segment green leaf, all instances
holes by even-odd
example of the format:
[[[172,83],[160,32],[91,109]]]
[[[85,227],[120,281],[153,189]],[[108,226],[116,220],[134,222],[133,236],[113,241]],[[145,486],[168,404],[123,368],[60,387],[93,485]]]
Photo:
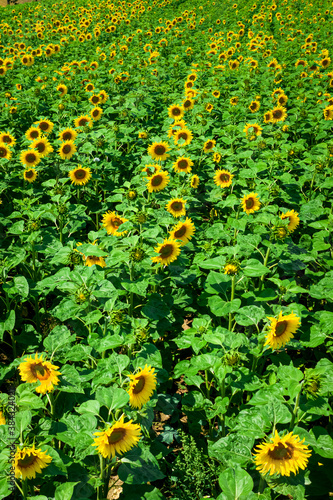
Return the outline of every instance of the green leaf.
[[[198,264],[199,266],[200,267],[204,269],[217,269],[221,270],[224,266],[226,261],[226,257],[224,256],[219,256],[214,258],[206,260]]]
[[[124,407],[128,403],[129,399],[129,395],[124,389],[113,387],[105,388],[107,387],[99,387],[96,392],[96,400],[102,405],[106,406],[110,411]]]
[[[225,316],[230,313],[232,313],[238,311],[241,305],[241,300],[239,299],[234,299],[230,302],[226,302],[216,295],[208,298],[208,303],[212,313],[219,317]]]
[[[128,484],[138,485],[163,479],[166,476],[160,471],[157,459],[155,457],[149,450],[147,447],[138,446],[127,452],[125,457],[122,459],[122,463],[117,471],[120,479]]]
[[[224,294],[227,299],[226,293],[231,287],[231,281],[230,276],[214,271],[211,271],[207,277],[205,284],[205,292],[212,294]]]
[[[167,316],[170,312],[169,308],[162,299],[159,294],[153,292],[149,297],[147,304],[142,308],[143,315],[153,320],[159,320]]]
[[[29,293],[29,286],[27,281],[25,277],[23,276],[15,276],[14,279],[15,286],[18,291],[18,292],[22,298],[24,298],[28,297]]]
[[[86,256],[86,257],[91,256],[101,257],[105,257],[107,254],[105,251],[100,249],[97,245],[93,245],[88,243],[80,245],[77,248],[78,252],[79,252]]]
[[[19,408],[25,409],[26,408],[35,410],[41,408],[46,408],[40,396],[38,396],[33,392],[34,388],[32,384],[28,386],[25,384],[21,384],[16,391],[16,402]],[[36,384],[36,388],[37,386],[40,384]]]
[[[215,458],[221,463],[230,467],[234,467],[237,465],[244,467],[250,462],[252,462],[252,456],[251,451],[254,444],[254,439],[240,433],[235,434],[230,434],[226,437],[222,438],[215,442],[208,442],[208,453],[210,457]]]
[[[61,367],[61,374],[58,387],[57,387],[59,391],[71,393],[79,393],[83,394],[84,392],[82,386],[82,382],[79,373],[73,365],[65,365]]]
[[[245,268],[244,269],[244,273],[246,276],[253,277],[260,277],[268,273],[269,271],[270,270],[256,259],[249,259],[246,264]]]
[[[11,234],[18,235],[23,233],[24,231],[24,221],[19,221],[15,223],[9,228],[11,229],[8,229],[8,233]]]
[[[77,412],[81,414],[86,413],[91,413],[94,415],[99,415],[100,408],[100,404],[99,401],[95,400],[88,400],[83,403],[77,408],[76,409]]]
[[[253,306],[246,306],[239,309],[238,310],[235,316],[235,320],[237,324],[244,326],[249,326],[253,324],[258,325],[258,323],[266,317],[265,311],[263,307]]]
[[[68,482],[61,484],[56,488],[55,495],[55,500],[70,500],[73,498],[73,494],[75,485],[79,483],[79,481],[75,482]]]
[[[57,350],[62,349],[68,349],[68,347],[64,347],[69,345],[77,339],[75,334],[72,335],[66,326],[62,325],[58,325],[53,329],[45,339],[43,343],[45,348],[46,352],[50,352],[51,358]]]
[[[223,471],[219,476],[219,484],[222,490],[222,499],[229,500],[247,500],[249,495],[252,491],[254,486],[253,481],[250,475],[244,470],[239,467],[235,468],[229,468]]]
[[[32,414],[30,410],[22,410],[24,411],[20,411],[15,414],[15,424],[17,432],[18,432],[20,436],[22,433],[28,426],[31,422],[32,416]]]
[[[134,282],[132,282],[129,280],[122,280],[121,285],[128,291],[136,294],[145,297],[147,293],[147,289],[149,285],[149,281],[147,280],[141,279]]]

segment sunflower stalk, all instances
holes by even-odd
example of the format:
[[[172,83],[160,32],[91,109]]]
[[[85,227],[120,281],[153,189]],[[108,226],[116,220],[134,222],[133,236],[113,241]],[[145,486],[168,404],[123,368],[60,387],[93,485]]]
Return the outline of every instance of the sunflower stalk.
[[[47,398],[50,405],[50,412],[52,418],[54,415],[54,401],[53,396],[50,392],[50,394],[47,393]]]
[[[266,253],[264,260],[264,266],[267,267],[267,265],[270,253],[270,247],[268,247]],[[263,274],[260,278],[258,289],[258,293],[259,292],[261,291],[265,276],[265,274]]]
[[[303,380],[300,385],[301,386],[298,394],[295,401],[294,408],[292,414],[291,421],[289,427],[289,431],[291,432],[294,428],[296,422],[299,406],[300,399],[302,387],[304,380]]]
[[[130,298],[129,313],[128,313],[131,318],[133,315],[133,308],[134,298],[134,294],[131,290],[130,294]],[[129,267],[130,273],[130,279],[132,283],[134,280],[134,266],[133,262],[131,262]]]
[[[231,295],[230,301],[231,303],[234,299],[235,291],[236,275],[233,275],[232,277],[231,284],[232,282]],[[229,312],[229,317],[228,330],[231,331],[232,322],[233,320],[233,316],[231,312]]]
[[[22,489],[23,499],[26,500],[28,497],[28,483],[27,479],[23,479],[25,480],[22,480]]]
[[[265,484],[265,480],[262,475],[260,475],[260,479],[259,483],[258,492],[260,495],[264,490]]]

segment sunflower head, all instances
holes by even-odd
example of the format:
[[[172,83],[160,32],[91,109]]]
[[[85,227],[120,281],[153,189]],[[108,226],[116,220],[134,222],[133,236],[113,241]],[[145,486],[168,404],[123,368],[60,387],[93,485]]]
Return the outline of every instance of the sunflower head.
[[[235,176],[229,171],[224,169],[220,169],[216,171],[214,178],[214,183],[218,186],[222,188],[224,188],[229,187],[232,183],[232,178]]]
[[[191,177],[191,181],[190,182],[191,188],[196,189],[198,188],[200,180],[198,176],[198,174],[197,176],[196,174]]]
[[[41,449],[35,449],[34,445],[31,447],[25,447],[22,449],[18,447],[15,456],[14,463],[15,473],[15,477],[23,480],[28,479],[32,479],[36,477],[36,472],[41,473],[41,469],[46,468],[52,459],[46,452],[42,452]]]
[[[249,194],[244,196],[241,201],[242,203],[242,207],[245,213],[248,215],[260,209],[260,207],[261,203],[260,203],[258,194],[253,192]]]
[[[148,154],[154,159],[162,161],[166,160],[168,156],[167,152],[168,152],[170,148],[168,144],[165,142],[154,142],[153,144],[149,146],[148,150]]]
[[[97,447],[97,451],[105,458],[114,458],[116,454],[120,455],[128,451],[139,442],[141,435],[141,430],[140,425],[131,423],[134,421],[124,422],[124,415],[110,427],[104,431],[93,433],[97,436],[92,445]]]
[[[114,212],[108,211],[103,216],[103,225],[106,229],[107,233],[116,236],[122,236],[124,235],[128,232],[126,231],[119,232],[118,229],[123,223],[127,221],[127,219],[118,215]]]
[[[185,206],[186,202],[187,201],[181,198],[174,198],[168,202],[165,208],[170,213],[175,217],[179,217],[186,214]]]
[[[136,374],[130,375],[130,385],[128,391],[130,398],[129,402],[132,407],[140,409],[145,403],[149,401],[156,387],[156,374],[154,373],[155,369],[148,366],[146,364],[144,368],[139,368],[139,370]]]
[[[186,218],[185,222],[180,222],[170,231],[170,235],[171,239],[176,240],[180,240],[181,242],[181,246],[185,245],[188,241],[192,239],[192,235],[193,236],[195,231],[195,227],[190,218]]]
[[[86,185],[92,176],[91,173],[91,169],[88,167],[83,167],[79,164],[78,167],[70,171],[68,175],[74,185]]]
[[[162,244],[158,245],[154,250],[158,254],[156,257],[152,257],[151,260],[162,265],[168,265],[172,262],[176,260],[180,253],[180,244],[175,240],[170,238],[164,240]]]
[[[150,176],[147,182],[147,187],[149,192],[156,192],[160,191],[166,187],[166,186],[169,182],[169,176],[168,172],[160,170],[159,169],[156,173]]]
[[[35,388],[36,392],[43,394],[53,391],[54,385],[58,385],[59,380],[57,376],[62,374],[57,371],[58,366],[53,365],[49,362],[43,360],[43,354],[39,358],[38,354],[35,354],[35,358],[29,357],[25,359],[25,361],[20,363],[19,368],[20,375],[22,380],[29,383],[34,383],[38,382],[40,384]]]
[[[300,325],[300,318],[296,316],[293,312],[289,315],[283,316],[282,311],[280,311],[278,318],[271,317],[267,318],[271,321],[269,328],[269,332],[266,336],[266,341],[264,345],[269,345],[273,349],[277,349],[281,347],[286,345],[289,340],[295,336],[293,335],[298,329]]]

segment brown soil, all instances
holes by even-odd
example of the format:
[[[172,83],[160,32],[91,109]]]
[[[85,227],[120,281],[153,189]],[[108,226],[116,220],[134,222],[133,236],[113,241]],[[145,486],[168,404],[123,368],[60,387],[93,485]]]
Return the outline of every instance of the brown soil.
[[[0,7],[4,7],[7,6],[7,0],[0,0]],[[17,3],[17,4],[21,4],[33,1],[31,0],[18,0]],[[12,6],[12,5],[13,4],[9,5]]]

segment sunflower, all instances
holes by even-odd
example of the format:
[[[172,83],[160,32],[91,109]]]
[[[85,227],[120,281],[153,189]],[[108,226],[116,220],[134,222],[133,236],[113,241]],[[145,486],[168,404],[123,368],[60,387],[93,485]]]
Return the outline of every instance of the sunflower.
[[[160,191],[166,187],[166,186],[169,182],[169,176],[168,172],[160,170],[159,169],[156,173],[149,177],[148,181],[147,182],[147,188],[149,192],[156,192]]]
[[[41,158],[46,156],[51,152],[53,152],[53,148],[47,139],[43,137],[40,138],[33,141],[30,147],[33,149],[36,149],[39,153]]]
[[[156,387],[156,374],[154,373],[155,369],[150,366],[145,365],[143,369],[139,367],[139,372],[134,375],[130,375],[130,386],[127,392],[130,397],[129,402],[132,407],[140,409],[145,403],[149,401]]]
[[[213,155],[213,161],[217,163],[219,163],[221,159],[221,154],[217,152],[216,151]]]
[[[38,122],[35,123],[38,123],[38,128],[45,134],[49,134],[52,132],[54,125],[50,120],[42,120]]]
[[[175,122],[170,128],[168,132],[168,137],[172,137],[179,131],[185,128],[186,127],[186,123],[184,120],[180,120],[180,121]]]
[[[88,167],[83,167],[79,164],[78,167],[72,170],[68,173],[68,175],[74,185],[83,185],[87,184],[91,177],[92,177],[90,168]]]
[[[198,176],[197,175],[193,175],[191,178],[191,183],[190,181],[191,188],[196,189],[198,188],[200,180]]]
[[[0,135],[0,142],[9,146],[14,146],[16,142],[16,140],[14,136],[7,132],[1,132]]]
[[[58,366],[53,365],[47,361],[43,361],[43,355],[41,355],[39,359],[37,352],[34,359],[30,356],[20,363],[19,368],[20,375],[22,380],[29,383],[33,383],[40,382],[40,385],[35,389],[37,393],[45,394],[46,392],[50,392],[54,389],[54,385],[58,385],[58,375],[61,375],[61,373],[57,371]]]
[[[100,103],[104,104],[108,100],[109,96],[105,90],[101,90],[98,95],[100,98]]]
[[[165,208],[170,213],[175,217],[179,217],[183,215],[184,215],[185,217],[186,213],[185,207],[186,201],[181,198],[174,198],[168,202]]]
[[[74,120],[74,124],[76,128],[81,128],[87,126],[93,127],[92,126],[92,122],[91,118],[87,115],[81,115],[81,116],[75,119]]]
[[[76,146],[73,141],[67,141],[63,143],[62,143],[58,151],[59,155],[62,159],[68,159],[72,158],[72,157],[76,151]]]
[[[142,168],[142,172],[145,172],[148,177],[150,177],[155,174],[159,171],[161,170],[161,166],[158,164],[148,164],[148,166],[147,164],[143,170]]]
[[[300,220],[298,216],[298,213],[293,210],[281,214],[280,217],[282,220],[287,219],[289,220],[288,226],[287,227],[289,232],[293,232],[299,224]]]
[[[280,94],[282,95],[279,95],[277,99],[277,103],[281,106],[283,106],[287,103],[288,99],[288,97],[284,94]]]
[[[241,201],[243,210],[248,215],[260,209],[260,207],[261,203],[260,203],[258,194],[252,192],[252,193],[249,194],[244,196]]]
[[[213,110],[214,106],[210,103],[208,103],[205,108],[207,112],[208,111],[209,113]]]
[[[294,337],[294,333],[296,332],[300,325],[300,318],[296,316],[293,312],[287,316],[283,316],[281,311],[278,318],[268,317],[269,320],[271,320],[270,329],[266,337],[266,341],[264,345],[269,345],[273,349],[278,349],[286,344],[290,339]]]
[[[254,102],[253,100],[249,106],[249,108],[252,113],[254,113],[258,111],[260,107],[260,103],[259,102],[255,100]]]
[[[35,166],[40,163],[41,159],[41,157],[38,151],[35,151],[30,149],[28,150],[22,151],[20,156],[20,160],[23,165],[27,167],[31,167]]]
[[[10,159],[12,154],[10,150],[5,144],[0,142],[0,159],[4,158],[8,160]]]
[[[185,128],[182,128],[182,129],[178,131],[173,135],[175,144],[178,144],[179,140],[180,140],[184,141],[182,145],[184,146],[190,144],[193,138],[192,132],[189,130]]]
[[[85,86],[85,90],[88,92],[92,92],[95,88],[94,84],[93,83],[89,83]]]
[[[89,99],[90,103],[94,105],[95,106],[100,103],[100,96],[96,94],[92,95]]]
[[[33,168],[25,170],[24,169],[23,176],[24,178],[27,182],[32,183],[36,180],[38,174],[36,170]]]
[[[258,446],[255,452],[255,457],[256,469],[260,471],[261,474],[265,474],[269,472],[269,475],[280,474],[283,476],[289,476],[292,471],[295,475],[300,468],[304,470],[306,468],[311,452],[308,448],[308,446],[303,444],[305,437],[301,441],[299,436],[291,432],[281,438],[275,429],[275,437],[270,438],[270,442],[266,442]]]
[[[327,106],[323,111],[324,116],[325,120],[332,120],[333,118],[333,105],[329,105],[331,106]]]
[[[118,231],[119,226],[120,226],[125,222],[129,220],[116,214],[116,212],[107,211],[103,216],[103,225],[106,229],[107,233],[110,234],[117,236],[122,236],[127,233],[127,231],[119,232]]]
[[[4,415],[2,411],[0,411],[0,425],[6,425],[6,420]]]
[[[67,94],[68,90],[67,86],[63,84],[61,84],[57,86],[57,91],[59,91],[61,97],[65,96]]]
[[[94,265],[98,265],[101,267],[106,267],[106,264],[104,258],[100,256],[85,256],[83,253],[76,249],[82,256],[85,266],[90,267]],[[96,245],[96,241],[98,240],[96,240],[91,243],[92,245]],[[81,246],[83,244],[81,243],[77,243],[77,246]]]
[[[285,120],[287,116],[286,109],[282,106],[277,106],[271,111],[272,115],[272,123],[276,123],[280,121],[285,121]]]
[[[262,131],[262,128],[256,123],[252,124],[246,124],[246,125],[243,131],[246,135],[247,136],[248,136],[248,132],[250,131],[257,136],[261,135]]]
[[[176,260],[180,253],[180,244],[172,238],[164,239],[163,243],[154,248],[154,251],[160,255],[151,258],[152,261],[158,263],[162,265],[168,265],[172,262]]]
[[[59,139],[63,142],[69,141],[73,141],[75,140],[77,136],[77,132],[74,129],[68,128],[65,129],[59,132]]]
[[[26,131],[25,136],[26,136],[28,140],[34,140],[39,138],[40,136],[41,138],[42,133],[40,129],[32,126]]]
[[[93,120],[96,121],[100,119],[103,113],[103,112],[102,108],[98,107],[94,107],[90,112],[90,114]]]
[[[264,114],[264,123],[267,123],[265,124],[272,122],[273,116],[271,111],[269,111]]]
[[[14,459],[15,477],[23,480],[28,479],[33,479],[36,477],[36,473],[41,473],[43,468],[46,468],[52,460],[52,458],[40,449],[35,449],[35,444],[31,447],[26,447],[22,449],[18,447]]]
[[[183,101],[182,105],[184,110],[187,111],[193,109],[194,105],[194,103],[193,99],[189,96]]]
[[[214,183],[222,188],[229,187],[232,183],[232,178],[235,176],[229,171],[224,169],[220,169],[216,171],[214,178]]]
[[[216,90],[215,89],[212,93],[213,97],[218,98],[220,97],[220,91]]]
[[[204,152],[208,152],[212,151],[212,150],[215,146],[216,145],[216,141],[214,140],[208,140],[204,143],[203,150]]]
[[[176,240],[180,240],[182,241],[181,246],[185,245],[192,237],[195,231],[195,227],[190,218],[185,218],[187,219],[183,222],[179,222],[174,228],[174,229],[169,232],[170,234],[170,238]]]
[[[183,117],[184,113],[184,108],[180,105],[172,104],[168,109],[168,116],[176,121],[180,120]]]
[[[115,422],[112,426],[104,431],[93,433],[98,437],[94,439],[92,446],[97,446],[97,451],[105,458],[114,458],[116,454],[122,454],[128,451],[134,446],[136,446],[141,436],[141,429],[139,424],[133,424],[133,419],[125,423],[124,420],[124,416],[123,414],[119,421]]]
[[[193,162],[190,158],[185,157],[181,156],[183,157],[178,158],[174,164],[173,162],[173,167],[176,172],[179,173],[181,172],[190,173],[192,169],[191,167],[192,167],[194,163]]]
[[[232,263],[229,263],[224,266],[224,274],[230,275],[233,276],[238,273],[238,266],[236,264]]]
[[[169,149],[170,149],[169,145],[165,142],[154,142],[153,144],[148,147],[148,154],[154,159],[162,161],[167,159],[166,158],[170,155],[166,154]]]
[[[229,102],[230,102],[231,105],[236,106],[238,104],[239,98],[236,96],[235,96],[231,98]]]

